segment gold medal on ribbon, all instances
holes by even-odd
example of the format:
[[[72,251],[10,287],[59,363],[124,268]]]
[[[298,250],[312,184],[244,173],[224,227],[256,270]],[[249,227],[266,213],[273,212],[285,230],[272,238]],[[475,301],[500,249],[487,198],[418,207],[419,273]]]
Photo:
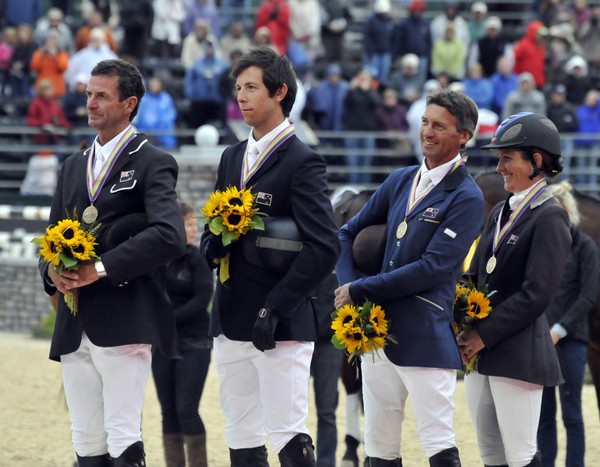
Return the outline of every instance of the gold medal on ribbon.
[[[495,270],[497,263],[496,257],[493,254],[488,260],[486,264],[486,270],[487,274],[490,274]]]
[[[92,204],[84,209],[82,216],[83,221],[87,224],[91,224],[97,220],[98,216],[98,211],[96,207]]]
[[[404,237],[407,231],[408,227],[406,220],[403,220],[398,226],[397,228],[396,235],[398,239],[400,239]]]

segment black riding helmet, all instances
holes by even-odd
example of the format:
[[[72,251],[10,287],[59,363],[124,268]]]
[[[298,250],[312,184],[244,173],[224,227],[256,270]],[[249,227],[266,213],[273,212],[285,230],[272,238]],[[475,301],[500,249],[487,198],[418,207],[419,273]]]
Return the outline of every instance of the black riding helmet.
[[[509,117],[502,122],[496,131],[490,143],[481,147],[481,149],[494,149],[505,148],[540,149],[546,152],[551,158],[552,163],[550,167],[543,166],[542,169],[554,176],[563,171],[561,152],[560,136],[556,126],[551,120],[544,116],[530,112],[521,112]],[[526,151],[533,165],[533,152]]]

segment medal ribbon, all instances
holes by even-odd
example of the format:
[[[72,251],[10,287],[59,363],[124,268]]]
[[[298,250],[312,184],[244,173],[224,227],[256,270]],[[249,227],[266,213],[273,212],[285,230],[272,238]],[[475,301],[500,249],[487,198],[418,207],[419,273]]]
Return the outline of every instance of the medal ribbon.
[[[103,186],[108,178],[108,176],[119,156],[125,147],[135,136],[135,131],[131,125],[123,135],[116,145],[111,153],[108,157],[99,173],[97,178],[94,179],[93,172],[94,157],[88,157],[87,165],[86,178],[89,199],[92,204],[97,198]],[[92,150],[95,157],[95,155],[95,144]]]
[[[508,220],[502,228],[500,226],[501,224],[502,214],[506,204],[502,208],[496,222],[492,248],[492,253],[495,257],[496,252],[499,248],[500,245],[522,215],[545,189],[547,185],[545,179],[540,180],[523,200],[510,215]]]
[[[408,201],[405,210],[405,220],[424,197],[430,193],[436,186],[432,183],[430,187],[426,190],[418,197],[416,195],[417,188],[419,179],[420,181],[422,166],[418,172],[418,176],[414,177],[411,188]],[[444,178],[449,174],[456,170],[459,166],[463,164],[462,160],[459,159],[450,167],[446,173],[443,178]]]
[[[248,145],[246,148],[243,159],[240,186],[243,189],[248,181],[262,166],[277,148],[295,134],[295,126],[291,124],[281,131],[273,140],[265,150],[258,157],[253,167],[248,167]]]

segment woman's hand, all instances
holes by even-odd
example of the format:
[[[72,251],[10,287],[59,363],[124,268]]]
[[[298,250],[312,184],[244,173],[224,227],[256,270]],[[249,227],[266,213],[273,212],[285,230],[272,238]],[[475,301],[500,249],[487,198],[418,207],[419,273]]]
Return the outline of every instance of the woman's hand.
[[[461,353],[461,357],[465,365],[467,365],[475,355],[485,347],[485,345],[482,340],[477,330],[472,329],[464,331],[457,336],[457,339]]]

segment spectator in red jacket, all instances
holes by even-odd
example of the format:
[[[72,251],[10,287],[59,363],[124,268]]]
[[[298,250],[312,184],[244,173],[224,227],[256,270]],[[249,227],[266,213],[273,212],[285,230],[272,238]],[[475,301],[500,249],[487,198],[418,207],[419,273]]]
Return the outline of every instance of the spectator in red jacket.
[[[257,10],[256,14],[254,32],[264,26],[269,29],[272,43],[277,47],[279,53],[285,55],[287,52],[287,43],[291,37],[290,20],[290,6],[286,0],[262,0]]]
[[[59,144],[65,140],[65,132],[60,129],[70,129],[71,125],[67,119],[61,106],[55,98],[54,86],[51,80],[47,79],[41,79],[37,85],[36,90],[36,95],[31,102],[28,109],[27,118],[27,126],[36,127],[43,131],[39,134],[35,134],[32,139],[34,143],[42,145],[48,145]]]
[[[545,75],[546,39],[548,31],[542,22],[536,20],[529,23],[525,36],[516,43],[514,52],[515,58],[514,73],[519,74],[525,72],[529,72],[533,75],[537,89],[543,88],[546,80]]]

